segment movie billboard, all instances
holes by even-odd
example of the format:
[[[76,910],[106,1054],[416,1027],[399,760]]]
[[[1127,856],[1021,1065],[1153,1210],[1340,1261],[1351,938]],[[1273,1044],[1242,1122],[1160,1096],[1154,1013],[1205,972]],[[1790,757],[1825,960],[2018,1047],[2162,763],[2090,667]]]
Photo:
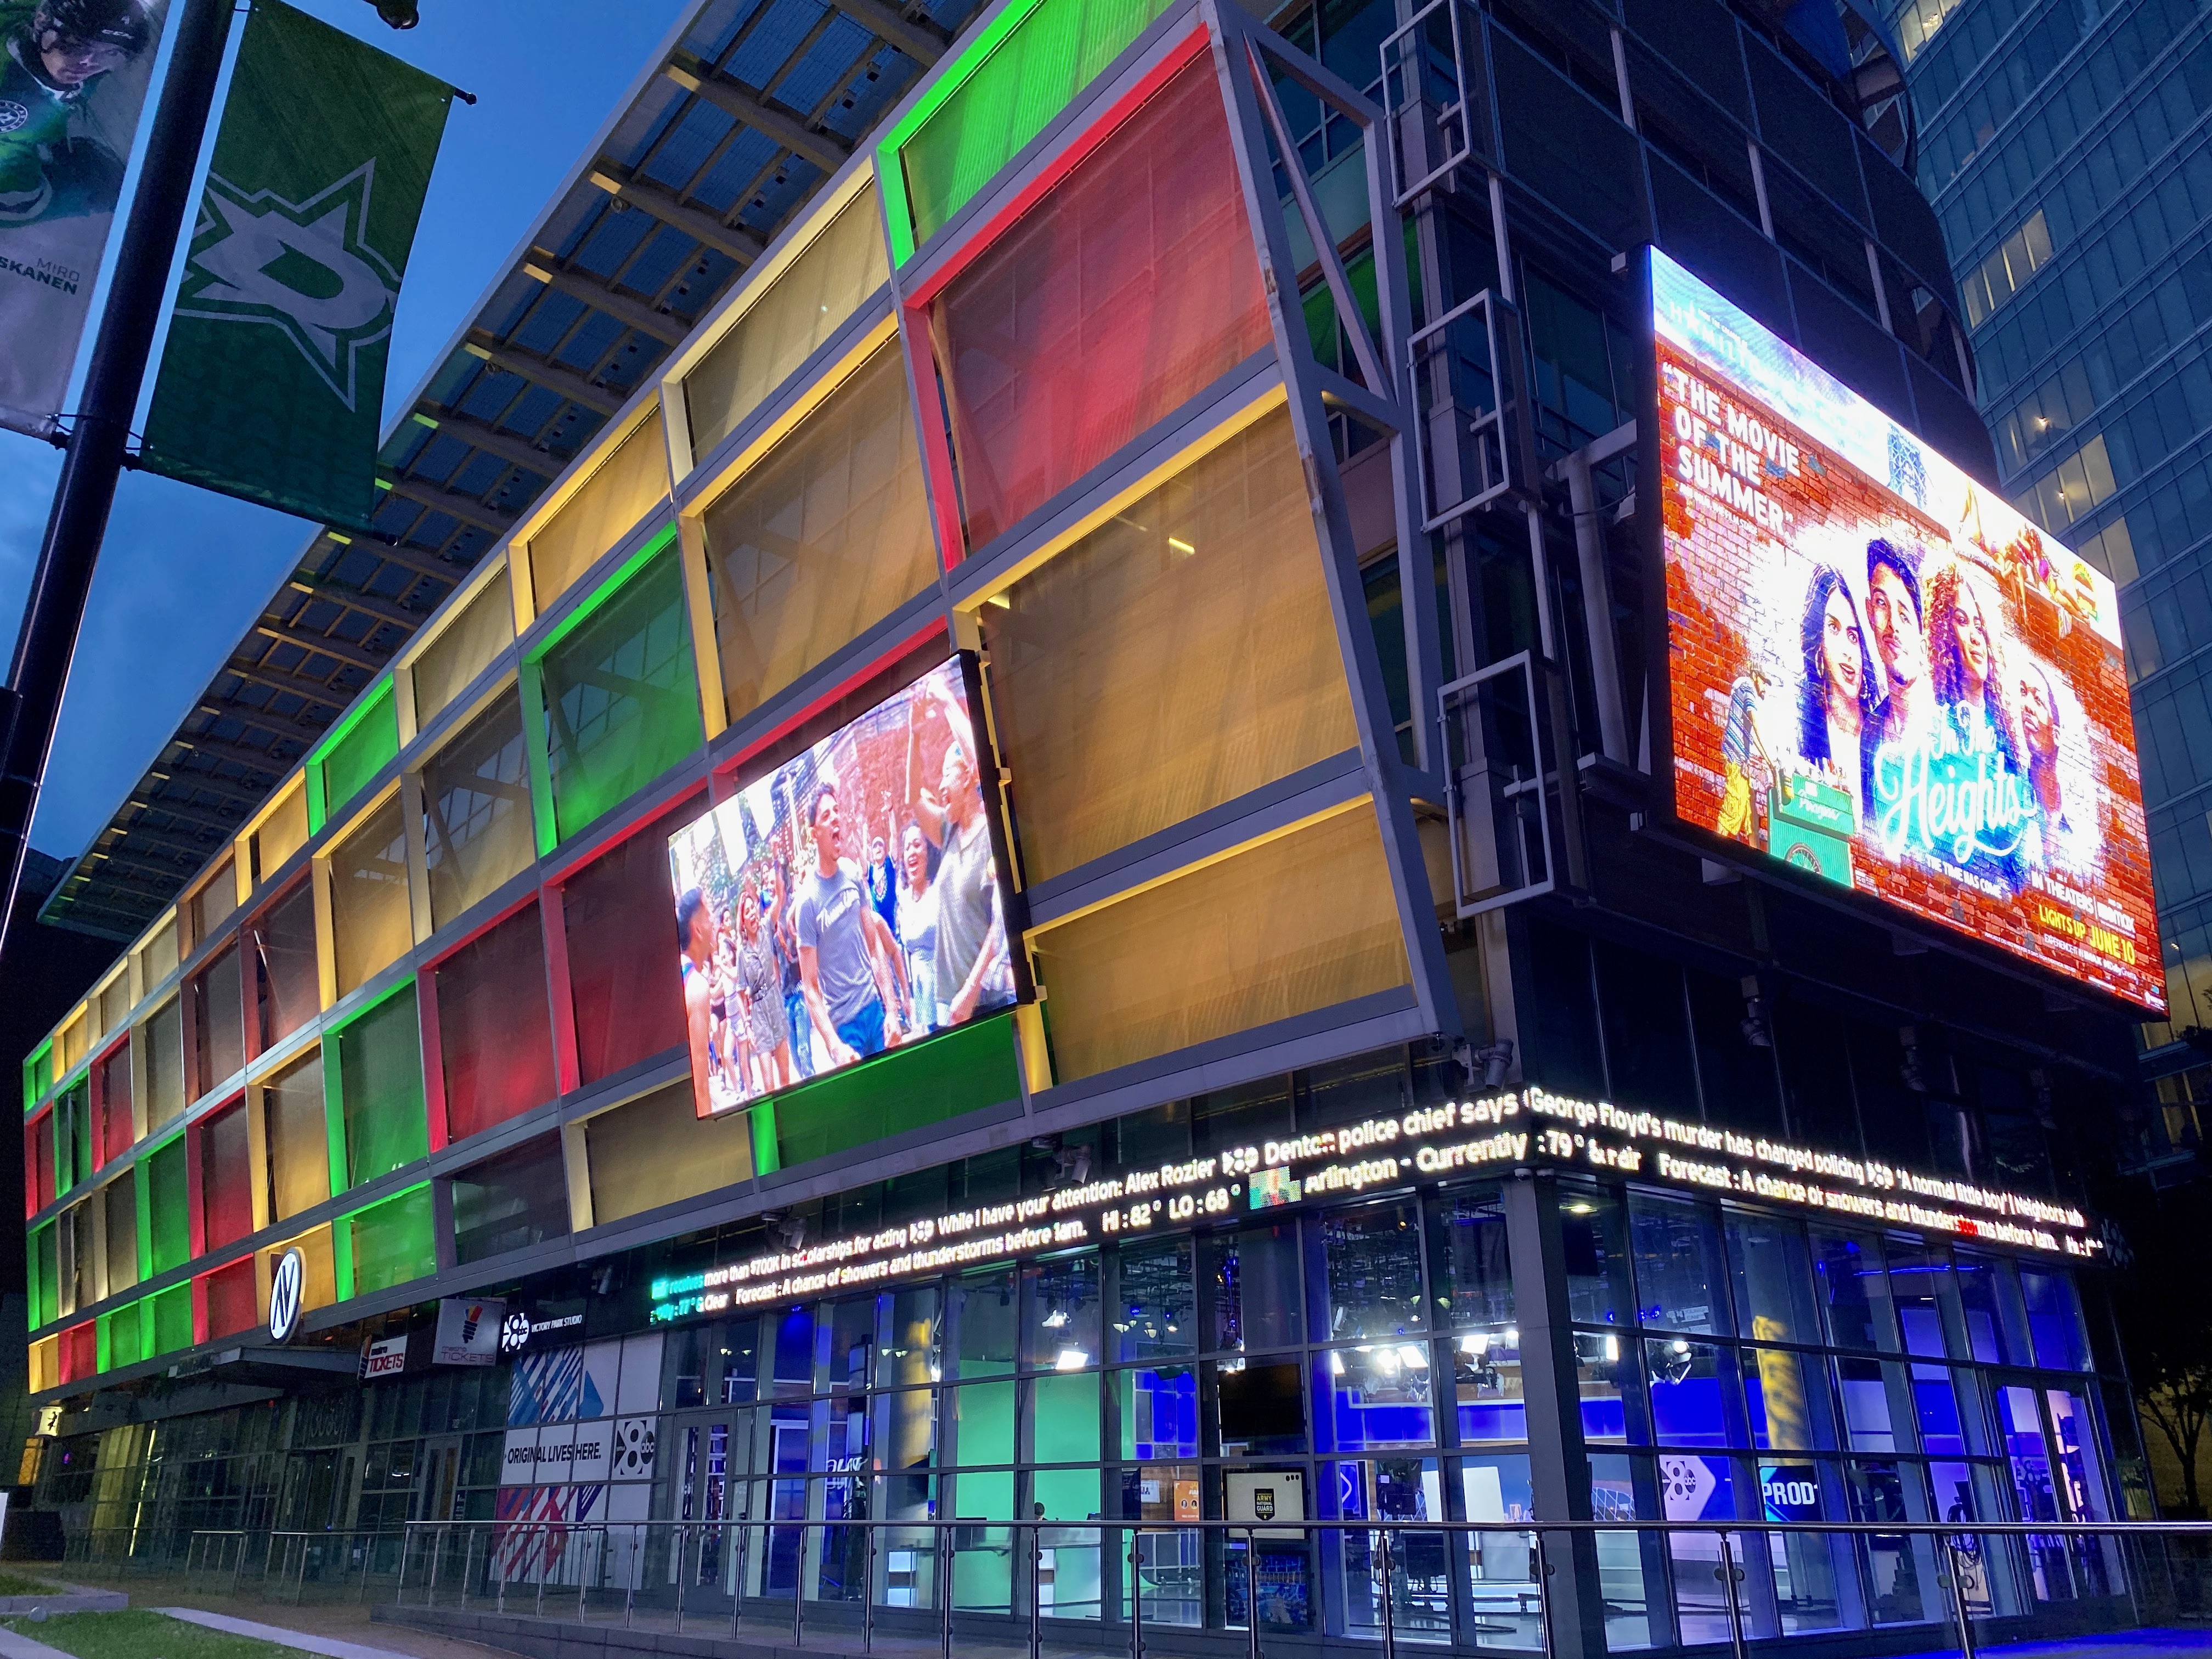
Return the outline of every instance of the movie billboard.
[[[118,199],[167,8],[162,0],[0,0],[0,426],[40,436],[54,434]]]
[[[1020,994],[999,833],[981,779],[987,775],[963,659],[951,658],[671,836],[670,853],[696,1112],[714,1115],[1013,1005]]]
[[[1651,258],[1676,815],[1683,821],[2162,1012],[2164,985],[2115,587],[2108,579],[1656,249]]]

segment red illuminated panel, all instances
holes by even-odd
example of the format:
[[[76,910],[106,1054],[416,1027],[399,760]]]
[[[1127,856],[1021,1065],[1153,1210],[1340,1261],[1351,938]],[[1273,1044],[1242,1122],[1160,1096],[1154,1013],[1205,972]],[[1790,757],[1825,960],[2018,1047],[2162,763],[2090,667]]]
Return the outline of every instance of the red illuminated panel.
[[[433,971],[448,1138],[455,1142],[550,1101],[557,1094],[539,907],[533,902],[443,960]]]
[[[561,891],[573,1006],[582,1081],[589,1083],[683,1043],[685,1036],[683,989],[677,940],[667,903],[668,863],[665,835],[647,830],[617,845],[568,880]],[[678,813],[699,810],[696,800]]]
[[[26,1170],[26,1213],[27,1218],[52,1202],[55,1195],[52,1136],[52,1113],[50,1108],[26,1123],[24,1129],[24,1167]]]
[[[1272,340],[1270,326],[1218,88],[1208,59],[1185,69],[948,284],[931,306],[934,353],[946,383],[968,546],[979,548],[1009,528]]]
[[[212,1250],[246,1237],[253,1228],[246,1111],[242,1100],[201,1121],[193,1129],[199,1169],[200,1200],[205,1250]]]
[[[129,1044],[126,1039],[95,1064],[94,1068],[98,1163],[103,1165],[127,1152],[135,1139]]]
[[[245,930],[246,946],[253,958],[258,1006],[257,1053],[269,1048],[319,1011],[319,992],[312,891],[304,883],[253,917]]]
[[[94,1376],[97,1372],[97,1322],[88,1320],[62,1333],[59,1338],[60,1382],[68,1382]]]
[[[207,1274],[202,1279],[206,1306],[206,1328],[203,1340],[212,1340],[256,1328],[262,1322],[252,1255]]]

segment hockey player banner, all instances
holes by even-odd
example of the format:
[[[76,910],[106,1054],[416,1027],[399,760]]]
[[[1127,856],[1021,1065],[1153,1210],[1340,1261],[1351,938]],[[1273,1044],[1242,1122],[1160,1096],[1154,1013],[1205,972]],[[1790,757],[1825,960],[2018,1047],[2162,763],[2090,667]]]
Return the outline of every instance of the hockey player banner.
[[[41,437],[54,434],[150,76],[165,9],[162,0],[0,0],[0,425]]]
[[[330,523],[362,527],[374,509],[375,464],[390,334],[401,283],[453,94],[448,86],[275,0],[257,0],[240,53],[190,248],[146,430],[145,462],[155,471]]]

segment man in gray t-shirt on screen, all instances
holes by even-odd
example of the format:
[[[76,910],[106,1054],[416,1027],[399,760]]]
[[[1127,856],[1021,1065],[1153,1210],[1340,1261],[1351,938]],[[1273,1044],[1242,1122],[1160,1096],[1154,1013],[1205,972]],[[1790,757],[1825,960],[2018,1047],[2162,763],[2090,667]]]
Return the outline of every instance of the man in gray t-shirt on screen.
[[[903,960],[896,941],[872,904],[858,863],[842,857],[844,832],[835,785],[824,784],[816,793],[811,813],[817,865],[799,895],[794,918],[802,994],[816,1034],[820,1073],[878,1053],[901,1041],[897,1021],[888,1015],[878,969],[896,975],[899,1000],[905,999]]]

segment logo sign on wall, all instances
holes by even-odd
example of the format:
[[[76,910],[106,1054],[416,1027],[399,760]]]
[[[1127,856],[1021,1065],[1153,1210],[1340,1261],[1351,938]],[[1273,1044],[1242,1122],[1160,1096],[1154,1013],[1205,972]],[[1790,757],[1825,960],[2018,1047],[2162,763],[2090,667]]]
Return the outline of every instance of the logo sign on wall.
[[[400,1375],[406,1370],[408,1340],[404,1334],[371,1341],[362,1350],[360,1376],[364,1380]]]
[[[441,1300],[431,1363],[441,1365],[489,1366],[498,1363],[506,1304],[501,1298],[449,1297]]]
[[[295,1247],[285,1251],[272,1271],[266,1322],[271,1340],[277,1344],[286,1343],[296,1330],[303,1304],[305,1263],[302,1251]]]

